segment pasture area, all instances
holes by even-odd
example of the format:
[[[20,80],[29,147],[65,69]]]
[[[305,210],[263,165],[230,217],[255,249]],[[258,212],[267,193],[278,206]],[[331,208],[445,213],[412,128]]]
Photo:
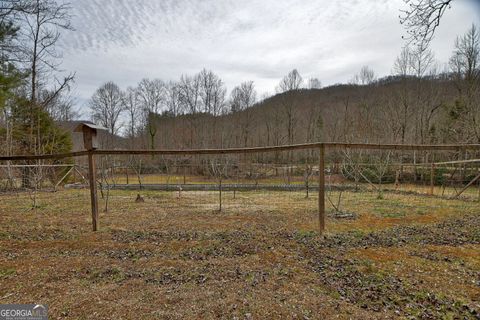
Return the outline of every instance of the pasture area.
[[[303,192],[249,191],[223,194],[223,211],[218,211],[218,191],[184,191],[179,199],[177,192],[142,191],[145,202],[135,203],[137,191],[111,190],[108,212],[103,212],[103,201],[99,201],[101,211],[99,232],[92,232],[88,189],[38,193],[35,209],[30,209],[31,195],[26,193],[0,194],[0,303],[48,303],[51,319],[204,319],[215,318],[238,319],[381,319],[398,318],[451,319],[478,319],[480,312],[480,204],[476,199],[455,200],[423,195],[386,192],[380,199],[375,192],[343,191],[342,208],[354,216],[347,219],[336,217],[328,201],[325,237],[318,236],[317,194],[313,191],[308,199]],[[330,197],[337,200],[338,191],[332,191]]]

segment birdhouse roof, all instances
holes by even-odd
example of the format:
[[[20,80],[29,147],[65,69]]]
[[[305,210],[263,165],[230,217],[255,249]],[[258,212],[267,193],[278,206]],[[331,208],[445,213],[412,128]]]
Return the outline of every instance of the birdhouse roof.
[[[103,127],[92,123],[86,122],[82,122],[78,124],[73,131],[76,132],[83,132],[83,128],[86,127],[96,131],[97,130],[107,130],[107,129]]]

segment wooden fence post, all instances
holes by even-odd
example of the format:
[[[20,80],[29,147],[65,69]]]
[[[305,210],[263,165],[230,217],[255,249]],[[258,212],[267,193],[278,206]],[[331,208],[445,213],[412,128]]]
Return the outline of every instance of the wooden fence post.
[[[431,164],[430,181],[430,195],[433,195],[434,193],[435,174],[435,164],[433,163]]]
[[[97,126],[93,124],[84,122],[79,124],[74,130],[74,132],[82,132],[83,134],[84,147],[88,153],[89,179],[89,184],[91,200],[92,226],[93,231],[97,231],[99,227],[98,226],[98,203],[97,199],[96,178],[96,171],[94,153],[98,146],[97,130],[101,129],[103,130],[104,128]]]
[[[219,210],[221,213],[222,209],[222,179],[220,176],[219,183]]]
[[[186,165],[184,165],[183,168],[183,183],[185,186],[186,182]]]
[[[97,199],[96,180],[96,171],[94,154],[91,150],[88,155],[89,175],[89,182],[91,201],[92,223],[92,230],[97,232],[98,228],[98,203]]]
[[[322,144],[319,149],[319,197],[318,201],[319,227],[319,234],[322,235],[324,231],[325,227],[325,146]]]

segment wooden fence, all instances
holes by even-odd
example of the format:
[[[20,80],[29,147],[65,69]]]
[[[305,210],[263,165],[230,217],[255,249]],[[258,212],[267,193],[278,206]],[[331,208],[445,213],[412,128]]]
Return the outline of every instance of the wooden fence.
[[[324,142],[289,145],[246,148],[206,149],[170,150],[166,149],[152,150],[96,150],[86,137],[85,146],[87,150],[83,151],[58,154],[0,156],[0,161],[27,161],[71,158],[83,156],[88,156],[90,199],[91,197],[92,229],[96,232],[99,228],[96,176],[95,156],[100,155],[215,155],[238,154],[267,153],[283,151],[304,150],[318,150],[319,154],[318,197],[318,215],[319,229],[320,235],[325,231],[325,155],[327,151],[347,149],[362,150],[421,151],[451,151],[464,152],[468,150],[480,151],[480,144],[451,145],[425,145],[411,144],[407,145],[393,144],[344,143]],[[480,179],[480,175],[467,186],[467,187]],[[432,163],[431,170],[435,170],[435,166]]]

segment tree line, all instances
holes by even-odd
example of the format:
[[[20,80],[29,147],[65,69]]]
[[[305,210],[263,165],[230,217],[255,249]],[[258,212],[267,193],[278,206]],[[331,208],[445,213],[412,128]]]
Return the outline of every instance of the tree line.
[[[165,81],[158,79],[142,79],[137,86],[123,90],[113,82],[106,83],[96,90],[89,102],[92,120],[104,126],[113,134],[125,133],[131,146],[150,148],[192,148],[273,145],[320,141],[407,143],[480,143],[480,33],[477,25],[472,25],[466,32],[455,39],[453,52],[448,63],[442,65],[436,61],[434,53],[425,44],[405,46],[392,64],[392,75],[378,79],[371,67],[364,66],[354,75],[349,83],[321,88],[321,83],[317,78],[304,80],[297,70],[292,70],[279,81],[275,95],[259,97],[253,81],[246,81],[233,88],[227,96],[227,89],[219,76],[213,72],[205,69],[194,75],[182,75],[178,81]]]
[[[0,152],[4,154],[39,154],[63,152],[70,151],[72,144],[70,135],[56,126],[55,120],[66,119],[70,120],[76,117],[69,91],[75,77],[73,73],[62,74],[60,67],[62,61],[58,43],[62,33],[72,30],[69,5],[51,0],[2,0],[0,4],[0,115]]]
[[[479,51],[479,28],[473,24],[466,32],[455,39],[453,52],[446,68],[440,66],[425,42],[406,46],[393,62],[392,75],[378,79],[371,67],[363,66],[349,83],[322,88],[320,79],[304,79],[297,70],[292,70],[279,81],[273,96],[259,96],[252,81],[246,81],[228,91],[222,79],[212,71],[204,69],[193,75],[182,75],[178,80],[143,79],[136,86],[123,89],[112,81],[103,84],[94,92],[88,103],[88,118],[107,128],[112,135],[126,136],[128,143],[121,147],[166,148],[191,148],[272,145],[319,141],[412,143],[480,143]],[[72,145],[69,134],[58,127],[56,122],[78,119],[69,92],[76,74],[61,72],[62,57],[58,42],[63,33],[73,32],[69,4],[50,0],[2,0],[0,10],[0,126],[1,152],[5,154],[36,154],[69,151]]]

